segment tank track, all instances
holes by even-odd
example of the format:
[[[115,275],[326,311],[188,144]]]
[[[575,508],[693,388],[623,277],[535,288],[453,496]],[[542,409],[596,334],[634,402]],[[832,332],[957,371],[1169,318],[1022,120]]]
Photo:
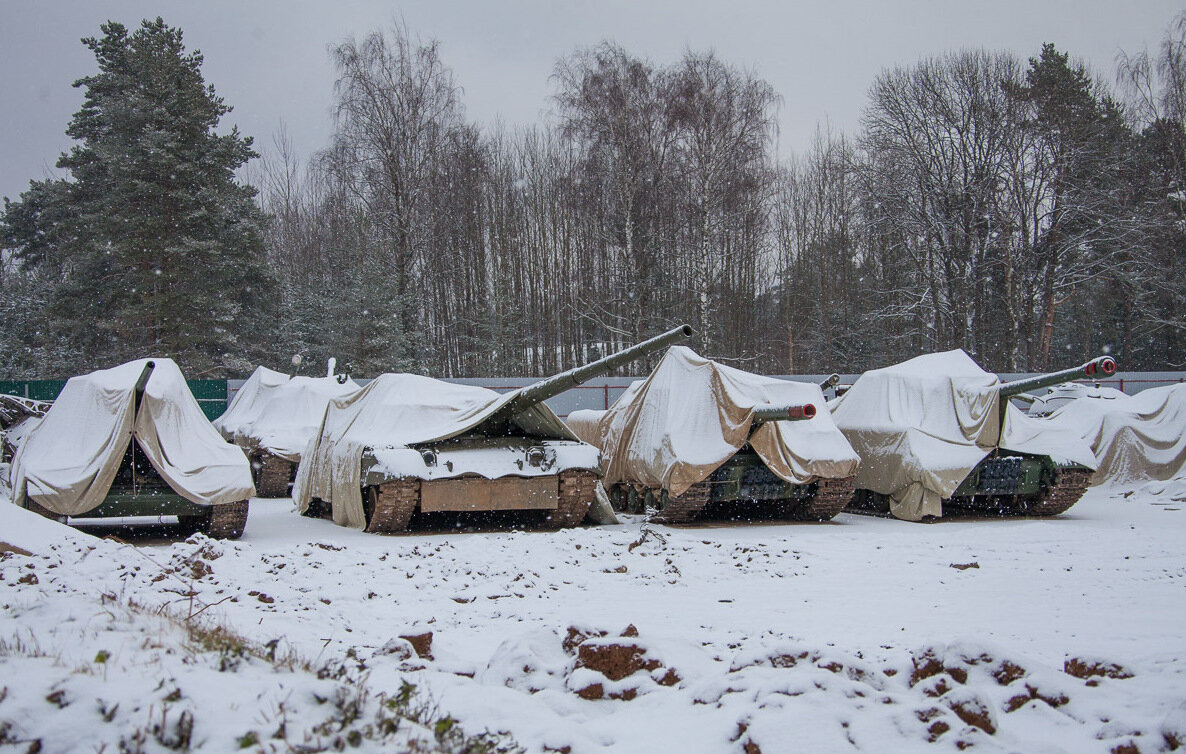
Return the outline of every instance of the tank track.
[[[201,531],[211,538],[237,539],[243,535],[249,512],[249,500],[210,506],[210,510],[207,515],[205,525]]]
[[[421,480],[417,478],[401,478],[366,488],[364,492],[364,508],[367,512],[367,524],[365,531],[372,533],[401,533],[407,530],[412,516],[420,501],[420,490]]]
[[[700,515],[708,504],[711,492],[711,485],[707,482],[700,482],[693,485],[680,496],[667,496],[667,503],[655,514],[651,516],[650,520],[656,523],[673,524],[684,524],[692,522]]]
[[[816,492],[805,502],[788,501],[787,505],[792,506],[783,517],[788,520],[801,521],[827,521],[832,519],[846,507],[852,499],[855,488],[855,476],[845,478],[821,478],[816,481]]]
[[[888,496],[865,489],[854,489],[853,493],[847,503],[844,512],[883,518],[893,518],[890,509],[890,500]]]
[[[1089,488],[1092,472],[1086,469],[1059,469],[1055,482],[1035,498],[1022,498],[1019,513],[1037,516],[1053,516],[1063,513],[1077,503]]]
[[[264,452],[258,457],[259,469],[257,476],[256,487],[258,496],[268,498],[283,498],[289,496],[289,485],[291,481],[293,464],[285,459]]]
[[[544,528],[555,529],[579,526],[584,520],[594,499],[598,477],[594,472],[582,470],[570,470],[559,473],[559,484],[558,507],[546,516]]]
[[[1076,468],[1065,468],[1057,470],[1053,483],[1044,486],[1040,493],[1028,496],[1016,495],[959,497],[943,500],[945,514],[948,509],[964,514],[999,516],[1034,516],[1047,517],[1061,514],[1077,503],[1089,487],[1092,474],[1091,470]]]
[[[238,539],[243,533],[249,513],[249,500],[208,506],[204,512],[199,514],[178,516],[180,528],[187,534],[200,532],[211,538],[226,539]]]

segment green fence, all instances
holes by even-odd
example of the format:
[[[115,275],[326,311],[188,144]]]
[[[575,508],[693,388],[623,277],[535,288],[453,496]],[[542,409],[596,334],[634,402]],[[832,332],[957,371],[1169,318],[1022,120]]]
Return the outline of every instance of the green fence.
[[[188,386],[208,419],[212,420],[223,414],[227,406],[227,381],[214,379],[187,380]],[[0,394],[9,394],[37,400],[48,401],[55,400],[66,383],[66,380],[32,380],[24,381],[0,380]]]

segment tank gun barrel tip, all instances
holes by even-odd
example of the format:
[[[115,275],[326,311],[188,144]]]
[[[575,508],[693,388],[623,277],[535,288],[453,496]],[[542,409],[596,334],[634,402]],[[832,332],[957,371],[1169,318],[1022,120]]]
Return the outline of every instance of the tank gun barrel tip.
[[[1092,361],[1085,365],[1085,372],[1088,377],[1092,377],[1096,376],[1097,371],[1107,376],[1114,374],[1116,370],[1116,361],[1111,357],[1107,356],[1103,356]]]
[[[816,415],[817,411],[815,404],[808,403],[799,405],[787,405],[769,404],[755,407],[752,416],[752,422],[761,423],[773,421],[793,421],[810,420]]]
[[[792,406],[788,408],[788,418],[792,420],[805,419],[811,419],[816,415],[817,411],[815,405],[810,403],[799,406]]]

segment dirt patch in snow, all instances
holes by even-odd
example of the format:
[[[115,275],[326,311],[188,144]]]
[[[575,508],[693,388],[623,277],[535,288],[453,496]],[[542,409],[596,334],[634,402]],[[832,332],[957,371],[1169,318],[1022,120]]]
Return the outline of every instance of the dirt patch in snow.
[[[401,635],[399,638],[403,639],[411,645],[417,656],[423,659],[433,659],[431,650],[433,637],[433,632],[430,631],[418,634]]]
[[[1096,660],[1089,660],[1078,658],[1071,658],[1064,663],[1064,672],[1074,677],[1082,679],[1090,679],[1094,677],[1104,677],[1114,679],[1125,679],[1132,678],[1134,674],[1119,664]]]

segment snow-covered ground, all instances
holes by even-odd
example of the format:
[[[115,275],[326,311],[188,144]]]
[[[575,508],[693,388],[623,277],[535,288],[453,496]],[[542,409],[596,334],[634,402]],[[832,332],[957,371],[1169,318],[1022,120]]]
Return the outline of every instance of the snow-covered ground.
[[[376,752],[435,743],[433,730],[409,722],[382,730],[375,716],[394,708],[404,681],[416,685],[421,722],[449,714],[467,733],[505,732],[528,751],[702,752],[863,751],[1159,752],[1186,744],[1186,482],[1148,485],[1135,493],[1094,489],[1070,512],[1054,519],[948,520],[929,525],[843,514],[828,524],[758,524],[668,528],[630,519],[622,525],[557,532],[455,532],[376,537],[296,515],[289,500],[254,500],[245,536],[238,542],[141,540],[135,544],[98,540],[0,503],[0,540],[32,553],[0,553],[0,740],[20,750],[39,738],[48,751],[165,750],[183,740],[194,749],[291,751],[343,742]],[[248,652],[209,636],[221,624],[257,648]],[[430,633],[432,658],[420,658],[403,637]]]

